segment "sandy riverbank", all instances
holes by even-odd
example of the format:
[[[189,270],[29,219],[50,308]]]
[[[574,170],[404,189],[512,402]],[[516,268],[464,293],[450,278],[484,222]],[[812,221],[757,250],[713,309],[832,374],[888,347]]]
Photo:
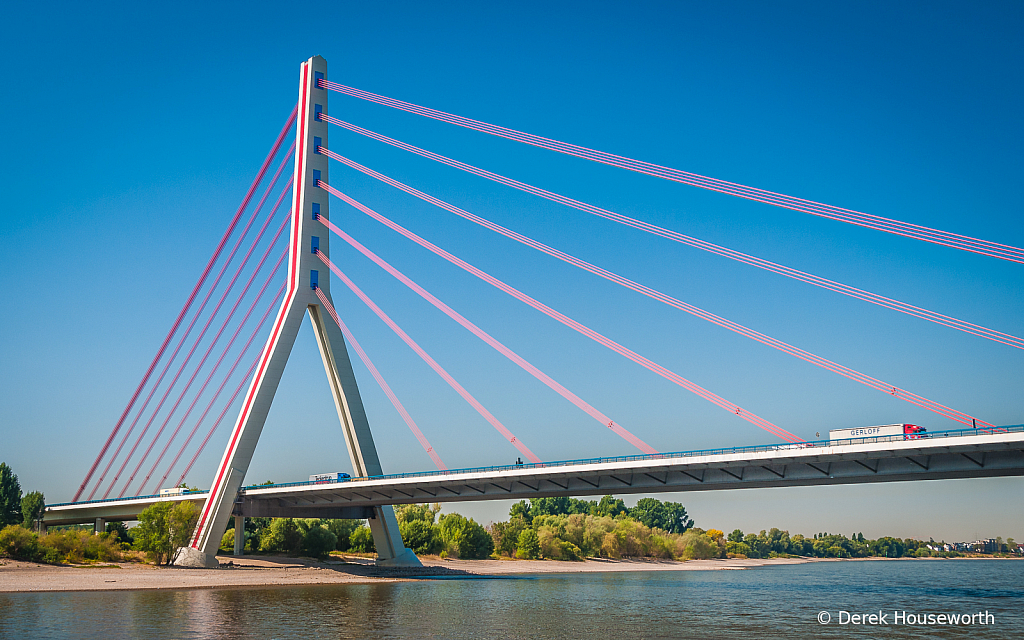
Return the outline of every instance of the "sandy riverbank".
[[[220,556],[221,568],[212,570],[157,567],[137,564],[115,564],[99,567],[53,566],[0,559],[0,592],[27,592],[174,589],[281,586],[367,583],[417,579],[435,576],[468,577],[506,576],[518,574],[641,571],[740,570],[755,567],[809,562],[804,559],[764,559],[697,560],[685,562],[654,560],[590,560],[579,562],[505,560],[442,560],[435,558],[423,558],[423,569],[378,568],[367,560],[358,558],[336,559],[320,562],[307,559],[258,556]]]

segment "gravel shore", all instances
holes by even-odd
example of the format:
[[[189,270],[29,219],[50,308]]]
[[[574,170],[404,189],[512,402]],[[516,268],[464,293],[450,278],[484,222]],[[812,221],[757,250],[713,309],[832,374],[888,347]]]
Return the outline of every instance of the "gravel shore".
[[[26,592],[222,588],[366,583],[444,577],[482,578],[520,574],[643,571],[734,570],[770,565],[804,563],[804,559],[739,560],[698,560],[683,562],[656,560],[607,560],[595,559],[579,562],[505,560],[442,560],[430,557],[422,558],[423,568],[387,568],[374,566],[371,561],[359,558],[332,559],[322,562],[308,559],[259,556],[219,556],[220,569],[189,569],[125,563],[96,566],[53,566],[0,559],[0,592]]]

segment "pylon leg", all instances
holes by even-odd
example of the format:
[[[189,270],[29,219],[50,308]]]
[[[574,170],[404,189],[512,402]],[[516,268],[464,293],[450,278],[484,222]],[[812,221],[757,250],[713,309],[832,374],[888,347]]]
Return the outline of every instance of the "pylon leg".
[[[309,305],[309,314],[344,434],[355,474],[359,476],[375,476],[383,473],[355,379],[343,335],[336,323],[325,315],[320,305]],[[389,566],[421,566],[420,562],[413,552],[404,546],[392,505],[374,507],[375,518],[368,520],[378,554],[378,563]]]

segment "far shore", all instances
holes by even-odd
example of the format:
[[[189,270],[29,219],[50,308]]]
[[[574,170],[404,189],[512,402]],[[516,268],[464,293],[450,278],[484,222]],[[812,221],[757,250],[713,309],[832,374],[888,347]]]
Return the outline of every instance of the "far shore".
[[[683,562],[666,560],[626,559],[620,560],[594,559],[578,562],[535,560],[457,560],[423,557],[423,568],[388,568],[375,566],[370,559],[334,556],[324,561],[289,557],[220,555],[220,569],[190,569],[134,563],[115,563],[96,565],[56,566],[0,559],[0,593],[83,591],[238,588],[391,582],[442,577],[467,579],[509,576],[520,574],[660,571],[744,570],[753,568],[821,562],[842,562],[851,560],[804,558],[692,560]],[[887,560],[883,558],[865,558],[856,560]]]

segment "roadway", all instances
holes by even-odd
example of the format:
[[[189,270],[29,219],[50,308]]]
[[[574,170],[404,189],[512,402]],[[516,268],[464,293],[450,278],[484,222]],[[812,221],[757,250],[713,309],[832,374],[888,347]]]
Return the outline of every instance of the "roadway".
[[[937,433],[920,440],[902,440],[902,436],[800,444],[771,445],[653,455],[610,458],[383,476],[320,484],[305,482],[243,488],[236,499],[235,514],[251,517],[293,517],[366,518],[375,505],[538,498],[542,497],[697,491],[1014,476],[1024,475],[1024,425],[980,432],[969,430]],[[201,504],[206,498],[205,492],[169,497],[152,496],[47,506],[43,520],[46,526],[116,520],[134,520],[145,507],[157,502],[191,500]]]

